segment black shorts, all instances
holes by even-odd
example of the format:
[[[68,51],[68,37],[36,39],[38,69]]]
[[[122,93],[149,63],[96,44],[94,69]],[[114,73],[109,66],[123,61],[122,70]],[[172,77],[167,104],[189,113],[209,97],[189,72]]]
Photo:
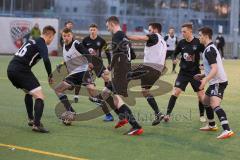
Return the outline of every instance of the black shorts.
[[[190,83],[194,91],[195,92],[196,92],[200,91],[199,86],[200,88],[201,82],[199,81],[194,79],[193,76],[195,75],[190,76],[192,75],[185,75],[180,73],[179,75],[178,73],[178,76],[175,82],[174,88],[175,87],[179,88],[183,91],[185,91],[186,87],[188,84],[189,83]]]
[[[130,70],[131,68],[131,64],[128,60],[127,56],[126,55],[122,55],[117,58],[118,59],[114,64],[111,71],[112,71],[112,90],[114,94],[121,95],[125,97],[129,96],[128,95],[127,90],[128,85],[127,74]]]
[[[84,85],[93,84],[93,80],[91,74],[90,75],[89,71],[83,71],[85,72],[81,72],[69,75],[66,77],[65,77],[64,81],[66,82],[73,87],[78,86]]]
[[[93,66],[93,70],[98,78],[102,76],[102,74],[106,68],[103,63],[103,60],[99,57],[93,56],[92,59],[92,63],[94,67]]]
[[[132,72],[142,72],[144,73],[143,76],[140,77],[141,83],[141,87],[146,89],[150,89],[159,78],[161,74],[161,72],[149,66],[143,65],[145,64],[141,64],[137,66],[132,66]]]
[[[224,82],[222,83],[217,83],[209,86],[205,93],[206,95],[210,97],[215,96],[219,97],[219,98],[223,99],[224,92],[228,84],[228,82]]]
[[[30,92],[35,89],[39,87],[40,87],[40,83],[39,82],[35,76],[32,72],[32,71],[28,70],[30,71],[9,71],[7,72],[8,78],[16,88],[19,88],[27,91]]]
[[[167,51],[166,56],[165,60],[166,59],[170,57],[173,61],[174,57],[174,52],[176,51]]]

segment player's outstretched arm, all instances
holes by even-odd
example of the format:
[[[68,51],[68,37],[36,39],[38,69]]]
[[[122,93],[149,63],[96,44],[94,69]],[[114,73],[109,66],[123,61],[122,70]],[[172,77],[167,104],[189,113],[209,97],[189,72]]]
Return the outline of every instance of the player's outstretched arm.
[[[130,35],[132,36],[127,36],[129,40],[138,41],[148,41],[149,39],[149,37],[145,35]]]

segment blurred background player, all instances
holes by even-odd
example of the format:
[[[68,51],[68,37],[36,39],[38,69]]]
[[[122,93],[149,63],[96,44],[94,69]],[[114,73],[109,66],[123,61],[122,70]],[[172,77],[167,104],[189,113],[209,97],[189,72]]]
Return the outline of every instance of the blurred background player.
[[[207,27],[204,27],[199,30],[199,37],[200,43],[202,43],[205,47],[205,49],[202,56],[203,58],[203,63],[205,70],[205,74],[199,74],[194,77],[198,80],[201,80],[201,84],[200,89],[203,89],[206,84],[209,83],[209,86],[205,93],[203,100],[203,103],[207,106],[206,110],[208,110],[207,114],[209,121],[209,123],[204,127],[200,128],[200,130],[205,131],[215,131],[217,130],[217,126],[215,125],[213,109],[217,115],[221,123],[223,130],[223,132],[216,138],[221,139],[225,139],[230,137],[234,135],[234,132],[230,129],[226,114],[222,107],[220,107],[221,102],[223,98],[224,92],[228,84],[228,81],[226,73],[225,73],[220,53],[212,41],[212,36],[213,32],[211,28]]]
[[[52,83],[52,70],[50,61],[48,55],[48,50],[47,45],[49,45],[52,41],[56,32],[52,26],[47,26],[43,28],[43,32],[41,36],[35,40],[30,40],[25,43],[17,52],[13,58],[10,62],[8,66],[7,73],[9,79],[16,88],[22,89],[25,93],[25,103],[28,115],[29,122],[28,123],[29,126],[32,126],[32,130],[37,132],[48,133],[49,131],[45,128],[43,126],[41,122],[41,118],[43,113],[44,105],[44,96],[39,82],[33,73],[32,74],[31,68],[42,58],[48,75],[48,79],[49,83]],[[35,99],[34,110],[34,116],[33,113],[33,98]]]
[[[224,52],[225,40],[222,34],[220,32],[216,38],[216,42],[215,40],[217,48],[220,52],[221,56],[221,57],[224,61]]]
[[[171,114],[174,107],[177,99],[181,93],[181,92],[185,90],[188,84],[190,83],[193,89],[197,94],[199,102],[198,103],[200,116],[200,120],[201,122],[205,122],[206,120],[204,116],[204,107],[202,103],[202,99],[204,94],[204,89],[200,90],[199,87],[201,83],[193,78],[195,74],[197,74],[201,73],[199,68],[200,64],[200,53],[204,51],[204,47],[201,43],[200,45],[199,39],[195,38],[193,35],[192,30],[193,32],[193,27],[191,23],[187,23],[182,25],[181,29],[181,33],[182,33],[184,39],[180,40],[176,48],[174,55],[175,60],[177,56],[180,52],[181,53],[180,70],[177,77],[173,91],[173,92],[169,100],[167,108],[167,112],[164,118],[166,122],[170,120],[170,114]]]
[[[165,36],[164,39],[166,42],[167,46],[167,49],[166,60],[169,56],[172,60],[172,73],[176,73],[176,69],[175,71],[176,66],[177,62],[176,64],[177,61],[174,61],[174,54],[176,47],[176,46],[178,42],[176,34],[175,36],[175,31],[173,27],[170,27],[168,31],[168,35]]]
[[[82,43],[86,49],[87,48],[92,56],[91,59],[92,57],[91,63],[93,64],[92,69],[97,77],[99,78],[102,77],[106,86],[108,82],[107,80],[103,78],[103,74],[104,74],[107,72],[109,72],[105,66],[104,66],[102,58],[102,51],[103,49],[105,53],[108,61],[108,66],[110,66],[111,60],[111,54],[109,50],[106,42],[102,37],[98,35],[98,26],[95,24],[91,24],[89,27],[89,36],[85,37],[82,42]],[[78,101],[80,89],[80,86],[75,88],[75,93],[74,100],[76,104]],[[109,110],[104,119],[104,121],[113,121],[114,119]],[[108,109],[106,108],[105,108],[106,110]]]
[[[142,74],[143,76],[140,77],[141,81],[142,93],[143,95],[147,100],[149,104],[153,110],[155,115],[155,119],[152,123],[153,126],[159,124],[161,120],[163,117],[163,115],[159,110],[158,104],[153,96],[150,92],[150,90],[156,81],[158,80],[162,73],[164,68],[165,63],[165,59],[167,50],[167,46],[161,34],[162,27],[160,23],[150,23],[148,29],[150,34],[149,34],[145,36],[128,36],[129,40],[146,41],[146,43],[144,51],[144,63],[135,67],[135,69],[133,65],[132,68],[132,77],[134,80],[134,74],[138,73],[137,72]]]
[[[64,28],[67,28],[72,30],[74,26],[74,23],[73,22],[69,20],[70,21],[65,22]],[[60,36],[60,40],[59,43],[60,41],[60,46],[63,47],[64,42],[62,36]]]
[[[31,38],[35,40],[36,39],[40,37],[41,35],[41,31],[39,27],[39,24],[37,23],[36,22],[33,28],[32,27],[30,34]]]

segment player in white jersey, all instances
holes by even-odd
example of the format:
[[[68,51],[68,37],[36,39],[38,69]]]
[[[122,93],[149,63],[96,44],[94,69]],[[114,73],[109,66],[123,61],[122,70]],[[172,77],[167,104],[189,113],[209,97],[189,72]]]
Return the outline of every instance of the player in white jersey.
[[[130,72],[129,77],[131,79],[139,79],[134,77],[139,77],[139,74],[143,74],[143,76],[140,76],[141,81],[142,93],[143,95],[147,100],[152,109],[154,110],[155,114],[155,119],[152,123],[153,126],[159,124],[161,120],[163,117],[162,113],[159,110],[159,108],[153,96],[150,92],[150,89],[159,78],[163,71],[167,49],[167,47],[166,43],[160,33],[161,33],[162,27],[160,23],[150,23],[148,27],[148,29],[150,34],[149,34],[145,36],[129,36],[127,37],[131,40],[139,41],[138,40],[142,41],[146,41],[146,44],[144,50],[144,63],[140,65],[136,66],[132,66],[132,72]]]
[[[209,86],[203,98],[203,102],[207,109],[207,116],[209,120],[209,123],[204,127],[200,128],[200,130],[205,131],[216,131],[217,127],[214,120],[214,112],[216,113],[221,123],[222,127],[224,131],[216,138],[221,139],[223,139],[228,138],[234,135],[234,132],[230,129],[228,120],[225,112],[220,106],[221,102],[223,98],[224,91],[226,88],[228,84],[228,80],[223,66],[221,56],[218,50],[212,41],[212,36],[213,32],[211,28],[207,27],[202,27],[204,28],[199,29],[199,37],[200,43],[202,43],[205,47],[205,49],[202,56],[203,58],[203,62],[205,73],[206,74],[199,74],[195,75],[195,79],[200,80],[201,80],[201,84],[199,88],[203,89],[207,82],[208,84],[209,82]],[[211,107],[212,109],[209,108]]]
[[[173,27],[170,27],[168,31],[168,33],[164,38],[164,39],[166,42],[167,46],[167,50],[166,59],[169,57],[171,57],[172,61],[172,73],[176,73],[175,67],[176,69],[176,64],[177,64],[175,60],[174,62],[174,53],[178,42],[177,37],[175,34],[175,31]]]
[[[71,29],[65,28],[62,33],[63,41],[64,41],[63,50],[63,56],[66,67],[67,67],[68,75],[65,79],[56,86],[54,90],[56,94],[59,98],[62,103],[63,103],[66,110],[71,112],[75,112],[70,103],[68,100],[67,94],[66,96],[63,92],[69,89],[73,89],[75,86],[79,86],[83,84],[88,86],[86,87],[88,88],[92,88],[94,91],[94,84],[92,84],[92,80],[91,76],[88,71],[88,58],[86,57],[90,57],[90,54],[88,50],[78,41],[73,39],[73,34]],[[72,124],[67,121],[63,120],[63,124],[67,125]]]

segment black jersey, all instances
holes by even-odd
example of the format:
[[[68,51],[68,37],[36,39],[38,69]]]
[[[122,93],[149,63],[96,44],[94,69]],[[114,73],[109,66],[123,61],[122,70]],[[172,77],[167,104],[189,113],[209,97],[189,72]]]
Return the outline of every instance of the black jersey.
[[[90,36],[88,36],[84,38],[82,42],[84,46],[88,49],[90,48],[94,49],[98,57],[101,57],[101,53],[103,49],[106,53],[106,51],[108,52],[107,44],[105,40],[99,36],[98,35],[96,39],[91,39]]]
[[[189,42],[184,39],[180,40],[176,48],[175,53],[175,58],[180,52],[182,57],[181,56],[180,68],[182,72],[188,72],[190,75],[191,73],[195,74],[199,72],[200,72],[199,66],[200,62],[200,55],[204,50],[204,46],[201,44],[200,43],[199,39],[198,39],[194,37],[192,41],[190,42]]]
[[[51,70],[51,64],[49,60],[48,51],[48,49],[44,39],[40,37],[35,40],[30,40],[25,43],[15,54],[9,65],[8,70],[9,71],[29,71],[42,57],[44,62],[48,75],[50,75],[52,71]]]
[[[112,51],[113,55],[112,62],[113,60],[112,65],[113,65],[119,56],[126,56],[128,57],[128,61],[132,60],[131,59],[131,57],[130,42],[127,37],[123,31],[119,31],[114,34],[113,33],[112,42]]]

